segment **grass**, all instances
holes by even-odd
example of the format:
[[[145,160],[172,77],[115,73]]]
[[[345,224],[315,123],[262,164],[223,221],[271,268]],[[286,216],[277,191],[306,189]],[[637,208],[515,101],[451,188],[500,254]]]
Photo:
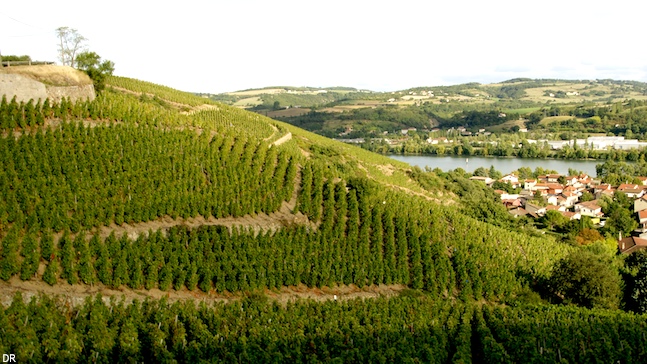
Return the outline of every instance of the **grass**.
[[[15,66],[2,68],[7,73],[14,74],[18,74],[52,86],[81,86],[93,84],[92,80],[83,72],[67,66],[45,65],[36,65],[34,66]]]
[[[498,132],[500,131],[509,129],[515,126],[519,126],[519,128],[524,128],[525,124],[523,120],[509,120],[504,123],[486,128],[488,131],[493,132]]]
[[[258,89],[232,92],[226,93],[230,95],[243,96],[256,96],[264,94],[272,94],[281,93],[285,92],[285,90],[280,88],[275,88],[271,89]]]
[[[505,113],[517,113],[522,115],[527,114],[529,114],[535,111],[537,111],[541,109],[541,107],[529,107],[529,108],[509,109],[504,110]]]
[[[246,97],[248,98],[241,99],[234,103],[233,106],[238,107],[246,107],[259,105],[263,103],[260,97]]]
[[[543,125],[547,125],[554,122],[558,122],[572,119],[575,117],[571,116],[566,115],[562,116],[555,116],[547,117],[541,120],[540,124]],[[579,118],[575,118],[579,121],[581,121],[585,119]]]

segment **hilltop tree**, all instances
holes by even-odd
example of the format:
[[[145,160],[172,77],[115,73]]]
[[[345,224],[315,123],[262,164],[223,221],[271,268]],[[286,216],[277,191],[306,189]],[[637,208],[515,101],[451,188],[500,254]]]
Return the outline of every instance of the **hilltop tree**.
[[[79,53],[76,59],[76,68],[83,71],[93,80],[95,91],[100,92],[105,88],[105,79],[114,72],[114,62],[107,60],[101,60],[101,57],[95,52],[86,51],[86,52]]]
[[[60,27],[56,29],[56,34],[59,40],[58,50],[59,54],[59,59],[63,65],[70,66],[74,66],[77,56],[85,47],[84,43],[88,40],[80,34],[77,30],[67,27]]]

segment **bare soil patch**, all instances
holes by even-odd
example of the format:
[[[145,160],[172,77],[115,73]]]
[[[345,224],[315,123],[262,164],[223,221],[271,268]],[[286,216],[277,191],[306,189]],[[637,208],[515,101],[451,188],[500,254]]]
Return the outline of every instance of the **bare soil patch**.
[[[269,214],[261,213],[254,215],[247,215],[240,217],[215,218],[212,216],[206,218],[202,216],[192,217],[186,219],[179,217],[175,219],[169,216],[165,216],[155,220],[138,223],[117,225],[113,223],[108,226],[103,226],[96,229],[102,239],[113,233],[118,237],[122,237],[125,233],[130,239],[136,239],[143,234],[147,235],[151,231],[160,231],[165,232],[169,229],[176,226],[185,226],[191,228],[196,228],[202,226],[224,226],[230,229],[236,228],[251,229],[256,235],[262,231],[275,231],[287,226],[308,224],[309,222],[306,216],[300,213],[294,214],[286,201],[285,201],[280,210]]]
[[[15,294],[20,292],[26,302],[42,294],[57,297],[66,304],[74,306],[83,304],[85,300],[100,294],[104,302],[109,303],[111,298],[122,299],[127,303],[137,300],[142,301],[146,299],[159,299],[166,298],[168,302],[187,301],[203,302],[209,305],[222,302],[233,302],[245,297],[245,292],[232,293],[228,292],[219,293],[214,290],[205,292],[199,290],[191,291],[187,289],[163,291],[155,288],[149,290],[141,289],[133,289],[122,286],[118,288],[109,288],[102,284],[88,285],[77,284],[71,285],[60,280],[53,286],[39,280],[32,280],[22,281],[16,276],[5,282],[0,280],[0,304],[6,307],[10,305]],[[301,284],[297,286],[282,287],[278,289],[265,289],[261,292],[269,299],[283,305],[298,300],[312,300],[320,302],[332,300],[347,300],[359,298],[365,299],[395,296],[408,287],[401,285],[373,285],[360,288],[352,284],[332,287],[312,288]]]
[[[394,174],[395,169],[392,165],[388,164],[389,165],[376,165],[376,166],[381,172],[387,176],[390,176]]]

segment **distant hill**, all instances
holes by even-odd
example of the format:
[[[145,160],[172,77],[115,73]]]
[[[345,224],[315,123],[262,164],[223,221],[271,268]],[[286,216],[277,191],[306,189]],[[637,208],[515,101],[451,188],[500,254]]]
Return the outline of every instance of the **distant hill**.
[[[517,78],[492,84],[469,83],[447,86],[412,87],[408,89],[388,92],[377,92],[346,87],[317,88],[313,87],[292,87],[286,86],[244,90],[219,94],[201,94],[218,100],[230,103],[240,102],[236,106],[251,107],[263,104],[272,108],[274,100],[283,101],[278,95],[298,95],[303,96],[331,92],[342,94],[334,98],[322,100],[304,98],[303,107],[320,107],[334,101],[367,100],[386,101],[393,98],[391,102],[400,105],[408,105],[421,100],[434,103],[452,101],[475,102],[490,102],[494,100],[512,99],[522,101],[540,103],[551,102],[560,103],[583,102],[607,102],[615,100],[631,98],[642,100],[647,98],[647,82],[603,79],[599,80],[577,80]],[[261,101],[247,103],[241,101],[251,97],[257,98]],[[281,102],[281,107],[290,106],[289,102]]]
[[[601,110],[612,104],[627,104],[627,100],[642,103],[647,102],[647,83],[633,81],[595,80],[524,79],[519,78],[492,84],[469,83],[447,86],[417,87],[393,92],[349,91],[338,87],[336,91],[326,89],[281,87],[250,90],[209,96],[214,99],[284,121],[328,137],[343,138],[372,138],[381,137],[383,133],[398,133],[402,130],[412,128],[427,131],[437,128],[448,130],[453,127],[468,127],[473,132],[485,128],[489,132],[509,132],[519,129],[543,128],[551,124],[554,116],[569,116],[581,123],[587,117],[604,114]],[[622,115],[608,120],[604,126],[597,121],[594,126],[581,124],[575,131],[603,133],[615,132],[614,126],[628,124]],[[563,123],[554,123],[550,128],[557,133],[575,129]],[[490,118],[490,113],[494,115],[505,114],[503,118]],[[634,108],[643,106],[635,104]]]

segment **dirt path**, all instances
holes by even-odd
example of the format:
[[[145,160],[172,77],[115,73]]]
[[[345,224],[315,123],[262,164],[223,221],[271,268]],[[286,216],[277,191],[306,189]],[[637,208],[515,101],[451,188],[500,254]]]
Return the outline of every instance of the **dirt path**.
[[[101,284],[91,285],[73,285],[60,281],[54,287],[40,280],[21,281],[19,277],[15,276],[6,282],[0,280],[0,304],[6,307],[11,304],[15,293],[20,292],[27,303],[33,297],[42,294],[50,296],[57,296],[64,301],[72,305],[81,305],[87,298],[101,294],[105,303],[109,303],[111,297],[122,298],[128,303],[134,300],[142,301],[147,298],[154,299],[160,299],[166,297],[169,302],[192,300],[209,304],[221,302],[231,302],[244,298],[244,293],[218,293],[213,291],[206,293],[199,290],[191,291],[187,289],[163,291],[156,288],[150,290],[140,289],[132,289],[122,286],[117,289],[109,288]],[[261,292],[269,299],[284,305],[291,301],[306,299],[318,301],[337,300],[346,300],[358,298],[372,298],[397,295],[407,287],[403,285],[373,285],[360,288],[354,285],[316,288],[311,288],[301,284],[297,286],[282,287],[278,289],[265,289]]]
[[[268,141],[272,139],[279,131],[277,127],[271,123],[268,123],[268,124],[272,129],[273,131],[271,135],[263,139],[264,141]]]
[[[116,289],[107,287],[101,284],[91,285],[71,285],[61,280],[53,287],[41,280],[46,266],[42,262],[35,278],[23,282],[17,275],[6,282],[0,280],[0,303],[6,307],[10,304],[16,292],[20,292],[26,302],[38,295],[58,296],[62,301],[74,305],[81,305],[87,298],[102,294],[104,302],[109,302],[111,297],[122,298],[128,303],[136,299],[141,301],[147,298],[158,299],[165,297],[171,302],[190,300],[211,304],[219,302],[230,302],[244,298],[244,293],[218,293],[213,291],[206,293],[199,290],[191,291],[187,289],[164,291],[155,288],[150,290],[140,289],[131,289],[123,286]],[[222,225],[230,227],[237,226],[251,228],[255,231],[278,229],[290,224],[309,224],[315,229],[317,226],[300,213],[294,214],[301,177],[299,170],[295,179],[295,186],[290,200],[283,203],[279,211],[268,214],[261,214],[236,218],[229,217],[220,219],[199,217],[186,219],[173,219],[169,217],[143,223],[105,226],[100,228],[100,233],[105,239],[112,231],[118,236],[125,234],[134,239],[141,234],[146,234],[150,230],[164,230],[177,225],[196,227],[202,225]],[[337,300],[345,300],[359,298],[372,298],[398,295],[407,286],[401,285],[373,285],[360,288],[354,285],[316,288],[311,288],[302,284],[297,286],[282,287],[278,289],[264,289],[262,293],[269,299],[284,305],[291,301],[305,299],[318,301]]]
[[[283,136],[272,143],[273,145],[277,146],[282,144],[292,139],[292,134],[293,133],[289,132]]]
[[[115,236],[120,237],[126,233],[130,239],[135,239],[142,234],[148,234],[149,231],[165,231],[174,226],[186,226],[191,228],[195,228],[206,225],[211,226],[217,225],[232,228],[236,227],[250,229],[256,234],[262,231],[275,231],[286,226],[310,224],[306,216],[300,213],[293,213],[289,202],[284,202],[279,210],[269,214],[261,213],[254,215],[247,215],[240,217],[215,218],[211,216],[206,218],[202,216],[184,219],[180,217],[175,219],[167,216],[155,220],[138,223],[118,225],[114,224],[97,228],[94,232],[98,232],[101,238],[105,238],[114,232]]]
[[[119,238],[125,234],[132,239],[136,239],[142,234],[148,234],[149,231],[165,231],[174,226],[186,226],[191,228],[195,228],[205,225],[214,225],[225,226],[231,229],[235,227],[250,229],[256,234],[262,231],[275,231],[284,227],[299,225],[310,225],[312,229],[316,229],[317,225],[300,212],[294,213],[301,181],[301,173],[299,168],[295,177],[293,190],[290,200],[283,202],[279,210],[269,214],[261,213],[254,215],[247,215],[240,217],[230,217],[220,218],[199,216],[185,219],[180,217],[174,219],[168,215],[155,220],[132,224],[125,223],[121,225],[113,223],[107,226],[103,226],[93,229],[92,233],[99,233],[100,237],[104,239],[113,233]]]

